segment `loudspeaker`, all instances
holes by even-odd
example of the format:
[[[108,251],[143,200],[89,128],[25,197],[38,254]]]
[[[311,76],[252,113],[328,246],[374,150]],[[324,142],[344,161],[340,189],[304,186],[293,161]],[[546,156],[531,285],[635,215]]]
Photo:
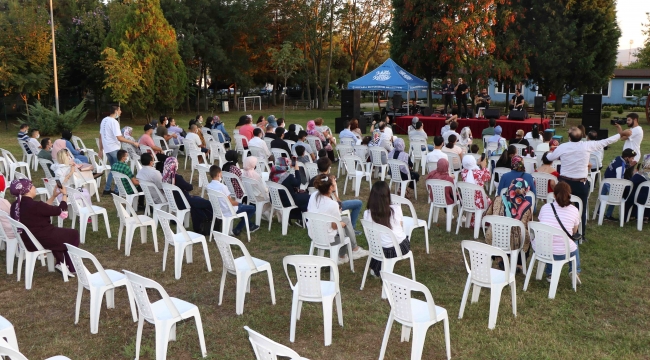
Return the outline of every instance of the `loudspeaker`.
[[[514,110],[510,112],[508,118],[510,120],[519,120],[523,121],[527,116],[527,114],[525,110]]]
[[[583,110],[582,119],[582,125],[586,128],[592,128],[597,130],[600,129],[601,114],[599,110],[599,112],[584,112]]]
[[[500,109],[496,108],[496,109],[489,108],[485,110],[484,111],[484,117],[488,119],[490,118],[494,118],[498,119],[500,116]]]
[[[597,129],[598,133],[598,137],[597,135],[598,140],[602,140],[607,138],[609,137],[608,132],[610,130],[606,129]]]
[[[360,114],[360,100],[361,102],[360,90],[342,90],[341,95],[341,118],[349,120],[353,118],[358,118]]]
[[[600,114],[602,107],[602,94],[583,94],[583,103],[582,107],[583,113],[594,113],[598,112]]]
[[[534,99],[534,112],[540,114],[544,113],[545,105],[546,101],[546,97],[542,96],[536,96]]]
[[[344,128],[345,130],[345,122],[349,120],[340,117],[339,118],[335,118],[335,133],[340,133]]]
[[[393,108],[397,109],[401,109],[404,102],[404,101],[401,94],[396,94],[398,93],[394,94],[392,100]]]

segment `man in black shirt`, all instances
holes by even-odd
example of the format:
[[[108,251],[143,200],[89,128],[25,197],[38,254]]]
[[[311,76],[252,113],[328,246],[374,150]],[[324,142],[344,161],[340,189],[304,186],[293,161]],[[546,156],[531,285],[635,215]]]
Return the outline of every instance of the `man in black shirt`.
[[[446,82],[442,86],[442,96],[444,103],[444,114],[447,115],[451,114],[452,108],[453,110],[453,105],[454,87],[450,78],[448,78]],[[448,105],[449,107],[449,113],[447,109],[447,107]]]
[[[284,129],[278,127],[278,128],[275,129],[275,133],[276,137],[275,139],[271,141],[271,148],[277,148],[285,150],[287,154],[291,155],[291,150],[288,145],[283,139],[284,135]]]
[[[463,106],[465,111],[464,116],[467,119],[469,115],[468,113],[467,100],[467,93],[469,92],[469,88],[464,82],[462,78],[458,78],[458,84],[454,87],[455,92],[456,100],[458,108],[458,117],[461,118],[461,103]]]
[[[523,110],[524,105],[525,101],[524,98],[519,89],[516,89],[515,94],[512,98],[510,102],[510,109],[513,110]]]
[[[478,117],[478,114],[479,108],[485,108],[486,110],[489,109],[490,101],[491,103],[491,98],[488,94],[487,89],[484,88],[479,95],[477,95],[475,100],[476,106],[475,113]]]

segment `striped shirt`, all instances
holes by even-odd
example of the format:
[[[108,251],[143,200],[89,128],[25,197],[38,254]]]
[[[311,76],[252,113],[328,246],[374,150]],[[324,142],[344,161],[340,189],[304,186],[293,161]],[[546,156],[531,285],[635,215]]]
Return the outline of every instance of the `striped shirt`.
[[[556,203],[552,203],[562,224],[567,231],[571,233],[575,227],[579,226],[581,215],[578,209],[573,204],[565,207],[561,207]],[[539,222],[556,228],[563,232],[562,228],[557,221],[550,204],[544,204],[541,209],[538,218]],[[565,246],[563,237],[556,235],[553,240],[553,255],[565,255]],[[577,247],[574,241],[569,241],[570,252],[574,252],[577,248]],[[535,249],[535,243],[532,239],[533,248]]]

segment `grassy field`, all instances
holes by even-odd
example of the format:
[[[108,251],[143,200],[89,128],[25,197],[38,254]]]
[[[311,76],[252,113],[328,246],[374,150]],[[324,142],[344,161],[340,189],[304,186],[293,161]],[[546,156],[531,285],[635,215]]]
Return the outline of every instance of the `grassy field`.
[[[484,290],[478,304],[468,304],[463,319],[457,317],[467,275],[460,249],[460,240],[472,238],[471,230],[462,229],[458,235],[445,232],[443,217],[429,232],[431,254],[425,252],[423,230],[414,231],[412,242],[417,279],[431,290],[437,305],[449,310],[452,357],[467,359],[557,359],[568,358],[591,359],[650,359],[650,305],[647,275],[650,263],[649,225],[640,233],[631,222],[621,229],[617,224],[589,221],[587,232],[589,241],[581,246],[582,284],[574,294],[565,269],[555,300],[548,300],[548,282],[532,280],[527,292],[522,291],[524,275],[516,275],[518,317],[512,315],[509,289],[504,289],[496,329],[488,331],[489,291]],[[98,232],[88,231],[83,248],[95,254],[106,269],[129,270],[160,282],[170,295],[196,304],[201,312],[209,359],[253,359],[254,355],[243,326],[248,326],[312,359],[377,359],[390,308],[380,297],[381,281],[369,278],[363,291],[359,291],[365,260],[355,262],[356,273],[351,273],[348,265],[339,268],[345,326],[340,328],[334,320],[332,345],[324,348],[322,309],[320,304],[305,304],[297,326],[296,343],[289,343],[291,292],[282,268],[282,260],[285,255],[307,253],[310,242],[305,230],[290,226],[287,236],[281,236],[279,223],[274,223],[271,232],[266,221],[246,245],[251,255],[269,261],[273,270],[277,304],[272,306],[266,275],[253,276],[243,315],[235,316],[235,278],[228,275],[222,306],[218,306],[218,293],[222,267],[220,256],[213,242],[209,248],[213,271],[207,272],[203,253],[200,248],[194,248],[194,263],[183,265],[182,279],[174,280],[172,256],[168,256],[167,271],[161,272],[163,233],[158,231],[159,252],[155,253],[150,240],[146,245],[134,240],[130,258],[115,246],[119,223],[111,198],[103,197],[98,205],[108,208],[112,236],[108,238],[102,220]],[[134,359],[137,323],[132,322],[125,289],[116,290],[116,309],[102,309],[98,335],[89,333],[89,293],[84,293],[79,324],[74,325],[77,279],[63,284],[60,275],[37,265],[32,290],[25,290],[23,281],[17,283],[15,275],[0,275],[0,314],[15,325],[21,351],[32,360],[60,354],[76,359]],[[177,342],[169,342],[168,359],[201,358],[195,325],[190,319],[177,327]],[[424,359],[443,359],[445,355],[442,324],[435,324],[428,332],[423,355]],[[399,343],[400,327],[394,324],[386,355],[387,360],[410,358],[410,343]],[[338,111],[287,111],[287,122],[304,124],[309,119],[322,115],[331,127]],[[154,327],[148,324],[144,328],[141,355],[143,359],[155,358]],[[74,131],[89,146],[94,146],[99,124],[89,121]],[[16,127],[0,133],[1,145],[18,156],[20,151],[15,140]],[[425,188],[421,181],[415,206],[420,219],[429,216]],[[620,141],[606,150],[605,163],[621,152]],[[241,112],[221,116],[230,131]],[[395,273],[409,275],[408,264],[397,263]],[[359,198],[366,203],[369,189],[365,182]],[[177,115],[178,124],[185,125],[192,115]],[[40,187],[42,174],[40,168],[32,177]],[[5,253],[0,255],[0,269],[5,269]],[[650,145],[644,142],[642,153],[650,153]],[[362,235],[357,241],[367,249],[366,240]],[[134,134],[140,135],[142,120],[135,128]],[[591,214],[596,196],[592,196],[589,208]],[[642,122],[646,132],[650,131],[644,118]],[[344,179],[339,179],[341,194]],[[351,199],[349,191],[342,199]]]

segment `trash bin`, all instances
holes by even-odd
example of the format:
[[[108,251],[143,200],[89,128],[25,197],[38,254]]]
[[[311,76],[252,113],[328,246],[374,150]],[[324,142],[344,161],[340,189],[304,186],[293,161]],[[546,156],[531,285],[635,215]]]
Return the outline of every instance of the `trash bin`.
[[[221,105],[222,109],[222,112],[229,112],[229,105],[228,101],[222,101],[222,107]]]

